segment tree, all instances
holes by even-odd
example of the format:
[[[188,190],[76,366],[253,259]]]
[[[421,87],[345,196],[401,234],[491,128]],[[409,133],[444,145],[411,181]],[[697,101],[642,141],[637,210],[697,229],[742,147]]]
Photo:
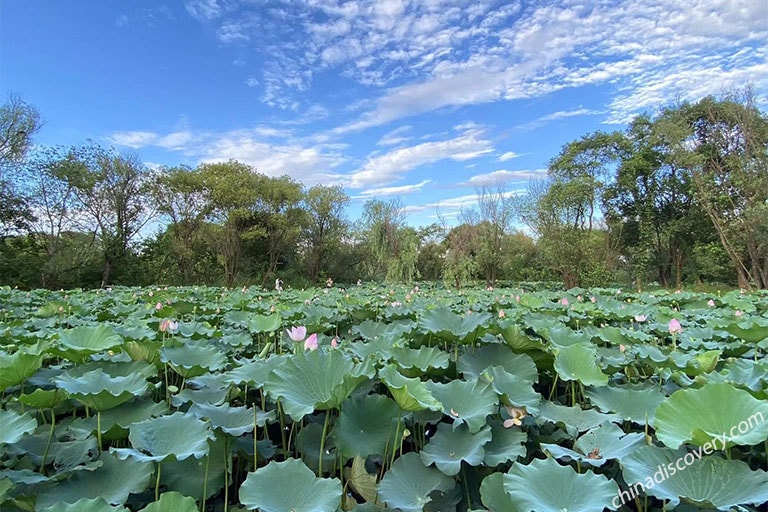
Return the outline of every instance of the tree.
[[[343,216],[343,212],[350,199],[340,186],[333,186],[315,185],[308,190],[304,199],[307,217],[303,232],[304,244],[306,248],[306,268],[307,278],[314,284],[322,273],[328,271],[327,263],[330,256],[337,250],[347,232],[348,226]]]
[[[361,229],[363,242],[367,250],[366,266],[370,275],[383,277],[385,281],[398,282],[408,282],[417,277],[418,245],[418,234],[411,228],[405,228],[405,211],[399,200],[394,199],[386,202],[379,200],[369,200],[364,204]]]
[[[6,163],[23,159],[31,146],[32,137],[42,126],[41,118],[37,109],[16,95],[11,95],[6,103],[0,107],[0,166]]]
[[[739,92],[732,92],[719,99],[708,97],[692,105],[684,105],[666,113],[687,129],[687,137],[681,139],[677,151],[680,159],[689,165],[697,198],[717,231],[721,243],[737,272],[740,286],[745,287],[753,286],[762,289],[768,288],[768,116],[759,110],[750,89]]]

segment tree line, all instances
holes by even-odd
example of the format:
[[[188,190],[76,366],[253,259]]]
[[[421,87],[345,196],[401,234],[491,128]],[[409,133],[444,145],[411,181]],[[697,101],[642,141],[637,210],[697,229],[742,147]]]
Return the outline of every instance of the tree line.
[[[418,228],[408,225],[407,210],[399,200],[367,200],[359,219],[349,219],[345,213],[351,199],[340,186],[317,185],[309,188],[288,176],[268,176],[238,161],[149,169],[135,154],[119,152],[90,141],[74,147],[32,147],[32,138],[42,123],[38,110],[14,95],[0,108],[0,286],[63,288],[159,284],[269,285],[278,278],[295,287],[321,284],[328,278],[344,283],[366,280],[397,282],[432,279],[458,288],[481,280],[491,287],[499,281],[561,281],[565,287],[621,284],[675,286],[701,281],[768,289],[768,119],[748,89],[690,103],[681,103],[635,117],[624,131],[593,132],[565,145],[549,163],[547,179],[532,181],[523,195],[506,189],[503,183],[486,183],[477,190],[477,206],[462,210],[454,226],[445,221]]]

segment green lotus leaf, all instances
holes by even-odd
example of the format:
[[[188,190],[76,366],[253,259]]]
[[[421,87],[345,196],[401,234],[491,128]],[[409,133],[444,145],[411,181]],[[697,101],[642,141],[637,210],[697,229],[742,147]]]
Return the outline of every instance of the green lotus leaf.
[[[395,445],[394,435],[400,408],[391,398],[382,395],[374,394],[355,397],[351,397],[343,403],[340,414],[332,430],[333,436],[339,449],[344,456],[350,458],[357,456],[365,458],[370,455],[384,455],[386,450]]]
[[[465,377],[472,376],[478,379],[485,370],[491,367],[499,366],[522,381],[536,382],[538,378],[538,370],[533,360],[529,355],[516,353],[507,346],[499,344],[482,345],[479,349],[467,350],[461,354],[457,363],[457,368]]]
[[[547,329],[542,333],[544,338],[557,349],[562,349],[571,347],[575,345],[581,345],[586,348],[593,347],[591,340],[591,335],[582,331],[575,331],[563,325],[559,325]]]
[[[175,372],[185,378],[189,378],[199,376],[211,371],[215,371],[224,367],[227,360],[225,355],[213,346],[209,345],[185,344],[184,345],[175,347],[164,347],[160,353],[160,360],[165,363],[169,363]]]
[[[610,508],[612,499],[617,496],[619,489],[615,482],[590,472],[578,474],[569,466],[561,466],[553,459],[535,459],[528,465],[515,464],[504,476],[504,488],[516,506],[525,511],[548,512],[576,511],[581,512],[601,512],[606,508]]]
[[[319,474],[320,447],[322,438],[322,423],[318,422],[309,422],[297,433],[295,443],[296,449],[302,460],[314,473]],[[324,473],[333,465],[338,456],[335,449],[335,439],[331,436],[327,436],[324,447],[323,459]]]
[[[0,354],[0,392],[12,386],[19,385],[36,372],[41,367],[44,356],[45,345],[38,343],[32,346],[22,348],[10,355]]]
[[[226,381],[237,385],[247,383],[250,387],[261,388],[268,379],[269,375],[273,369],[281,364],[286,358],[273,356],[268,359],[256,359],[243,361],[241,365],[225,373]]]
[[[378,503],[377,478],[375,474],[368,473],[365,467],[365,460],[357,455],[353,460],[352,466],[346,472],[346,477],[345,481],[349,483],[350,487],[367,502],[374,504]]]
[[[768,439],[768,404],[755,398],[748,392],[724,383],[706,384],[698,389],[683,389],[675,392],[657,408],[653,425],[658,439],[670,448],[677,449],[684,443],[691,443],[697,446],[702,446],[706,443],[713,442],[722,449],[735,445],[755,445]]]
[[[366,320],[352,328],[352,333],[359,335],[364,339],[369,340],[373,340],[379,338],[390,340],[398,339],[403,335],[410,332],[412,328],[411,322],[401,322],[395,321],[390,323],[382,322],[375,322],[370,320]]]
[[[389,349],[383,354],[387,359],[392,360],[404,371],[412,377],[420,375],[431,368],[437,368],[444,369],[448,367],[449,361],[449,355],[436,347],[421,346],[419,349],[413,349],[406,347],[394,347]]]
[[[27,413],[19,414],[11,410],[4,410],[0,409],[0,445],[5,444],[12,444],[17,442],[25,435],[33,433],[37,427],[38,423],[36,419]]]
[[[542,399],[541,395],[533,389],[533,381],[524,379],[506,371],[505,369],[499,366],[495,366],[487,369],[482,375],[482,380],[489,383],[494,390],[501,398],[501,402],[507,405],[518,407],[525,407],[527,411],[534,414],[538,412],[540,403]]]
[[[709,350],[697,354],[690,360],[689,360],[685,369],[688,375],[693,376],[710,373],[715,369],[719,361],[719,358],[722,353],[722,350]]]
[[[33,485],[50,481],[52,478],[28,469],[18,470],[9,470],[8,469],[0,471],[0,481],[9,481],[14,484]]]
[[[451,476],[457,475],[461,469],[462,461],[472,466],[481,465],[485,456],[484,445],[490,441],[492,436],[490,427],[486,426],[473,435],[465,424],[455,429],[445,423],[440,423],[436,432],[427,445],[421,450],[420,455],[423,463],[428,466],[434,463],[439,470],[445,474]]]
[[[738,322],[734,322],[729,324],[725,327],[726,331],[743,340],[749,343],[757,343],[764,339],[768,336],[768,321],[764,319],[752,318]]]
[[[379,370],[379,376],[390,392],[400,408],[405,411],[414,411],[426,409],[437,411],[442,411],[442,405],[431,393],[424,382],[419,379],[405,377],[398,372],[395,365],[391,364],[384,367]]]
[[[260,409],[255,411],[246,407],[232,407],[227,404],[218,405],[213,405],[206,403],[201,404],[194,404],[189,408],[188,412],[201,419],[206,419],[210,421],[213,426],[232,436],[237,437],[254,430],[254,411],[256,414],[256,423],[260,422],[259,426],[264,426],[268,418],[274,420],[274,411],[263,415],[259,418]]]
[[[605,386],[594,388],[588,388],[585,393],[591,403],[605,413],[616,413],[624,419],[643,425],[647,422],[652,424],[657,406],[667,397],[654,386],[629,386]]]
[[[154,364],[159,361],[161,347],[163,343],[159,342],[144,340],[142,341],[126,341],[122,347],[123,351],[134,361],[146,361],[147,363]]]
[[[115,348],[123,343],[123,339],[120,335],[116,334],[112,326],[105,324],[99,324],[92,326],[79,326],[62,332],[59,338],[59,342],[66,357],[75,356],[72,360],[83,361],[89,355]]]
[[[561,423],[565,426],[568,433],[574,437],[580,432],[586,431],[596,427],[606,421],[616,422],[618,423],[622,421],[621,416],[610,414],[603,414],[593,410],[583,410],[579,407],[570,407],[561,405],[547,401],[541,408],[539,415],[540,419],[546,420],[556,423]]]
[[[97,369],[75,377],[66,372],[52,379],[58,388],[62,389],[68,393],[70,397],[98,411],[105,411],[126,402],[135,396],[141,396],[147,391],[149,384],[141,374],[133,374],[129,376],[112,377],[101,369]]]
[[[443,340],[457,342],[472,342],[477,336],[477,331],[483,326],[488,326],[492,317],[488,312],[479,313],[475,312],[465,315],[459,315],[443,307],[426,311],[419,320],[419,325],[425,332]]]
[[[306,511],[321,512],[335,512],[340,505],[342,497],[342,485],[338,479],[319,478],[300,460],[290,458],[283,462],[272,461],[266,466],[248,474],[239,491],[240,502],[249,510],[258,509],[262,512]]]
[[[155,402],[149,397],[130,400],[116,407],[102,412],[100,421],[102,432],[104,438],[110,440],[124,439],[128,436],[130,425],[137,422],[142,421],[154,416],[161,416],[167,413],[168,409],[168,405],[165,401]],[[92,431],[97,429],[96,418],[90,418]]]
[[[518,322],[513,319],[498,321],[499,332],[506,343],[514,352],[529,352],[535,350],[546,351],[546,346],[540,341],[532,338],[525,334],[525,328],[520,326]]]
[[[464,423],[468,426],[471,433],[477,432],[487,424],[486,420],[487,416],[495,412],[498,405],[498,397],[496,393],[486,382],[476,381],[469,382],[460,380],[453,380],[446,384],[427,381],[427,387],[437,401],[442,402],[443,413],[453,419],[453,429]]]
[[[491,420],[489,423],[492,435],[491,441],[484,445],[485,455],[484,462],[487,466],[494,467],[509,462],[513,462],[519,457],[525,456],[526,452],[526,448],[525,444],[528,438],[527,434],[518,428],[504,428],[502,420]]]
[[[195,499],[174,491],[166,492],[161,495],[159,500],[152,503],[139,511],[141,512],[164,512],[168,511],[179,512],[197,512],[198,508]]]
[[[135,375],[140,375],[147,379],[154,377],[158,374],[158,369],[145,361],[134,361],[126,354],[120,353],[126,360],[116,361],[117,355],[110,357],[110,360],[92,360],[85,363],[72,367],[67,370],[67,374],[75,378],[78,378],[87,373],[94,370],[101,370],[112,377],[125,377]],[[95,358],[98,356],[91,356]]]
[[[592,346],[586,346],[580,343],[576,343],[571,345],[562,347],[555,350],[555,369],[562,380],[575,380],[585,385],[600,386],[608,385],[608,376],[601,372],[598,362],[597,350]]]
[[[192,415],[177,412],[172,415],[149,419],[132,424],[130,428],[129,440],[133,448],[110,448],[110,452],[114,454],[121,459],[131,458],[141,461],[154,461],[159,462],[169,458],[183,460],[189,457],[201,458],[208,454],[209,450],[208,440],[215,437],[211,431],[209,423],[199,420]]]
[[[226,464],[231,464],[233,451],[231,440],[227,441],[223,435],[209,442],[209,454],[200,459],[190,457],[183,460],[165,460],[162,464],[162,483],[168,490],[178,492],[185,496],[189,496],[198,501],[202,501],[204,491],[207,499],[219,493],[224,488]],[[252,452],[252,438],[250,443]]]
[[[696,504],[701,509],[735,510],[731,507],[747,504],[761,505],[768,502],[768,473],[761,470],[754,471],[744,462],[736,460],[727,460],[711,454],[714,447],[705,445],[690,452],[682,449],[676,450],[651,445],[642,447],[622,461],[622,471],[624,480],[630,488],[623,491],[614,504],[633,500],[633,496],[644,492],[663,500],[670,500],[668,508],[676,508],[682,499]]]
[[[75,503],[82,498],[102,498],[108,503],[115,505],[121,505],[125,503],[130,493],[137,493],[143,491],[147,486],[153,473],[153,467],[150,463],[134,460],[121,460],[113,455],[103,451],[99,460],[103,464],[92,471],[77,471],[54,487],[47,488],[38,495],[37,502],[37,507],[42,508],[60,503],[67,504]]]
[[[50,409],[67,399],[67,393],[60,389],[45,390],[37,387],[32,393],[19,395],[18,400],[28,406],[40,409]]]
[[[480,487],[480,492],[482,503],[490,512],[526,512],[516,506],[509,494],[504,489],[504,473],[496,472],[485,477],[482,481]]]
[[[371,369],[366,364],[356,364],[347,356],[337,349],[327,352],[316,350],[298,354],[288,359],[280,366],[273,370],[263,388],[273,397],[281,399],[284,410],[295,421],[299,421],[306,415],[318,410],[325,410],[338,407],[361,382],[367,379]]]
[[[432,500],[430,494],[435,491],[447,491],[453,488],[455,484],[455,480],[435,468],[425,466],[418,454],[411,452],[397,458],[378,486],[379,499],[387,504],[389,508],[395,508],[405,512],[421,512],[426,504]]]
[[[613,459],[621,460],[638,448],[644,445],[646,435],[642,433],[633,433],[625,434],[623,430],[613,423],[607,422],[586,432],[574,443],[573,450],[554,444],[541,443],[542,449],[546,450],[556,458],[569,457],[574,460],[585,462],[593,466],[598,467]]]
[[[83,498],[72,504],[65,504],[61,503],[43,508],[37,508],[38,512],[129,512],[129,509],[118,505],[114,506],[109,504],[104,498],[99,497],[95,498]]]
[[[755,392],[762,391],[768,380],[768,362],[742,359],[736,359],[726,362],[721,372],[711,373],[706,376],[706,380],[711,383],[720,382],[724,382],[733,384],[739,387],[743,386]]]

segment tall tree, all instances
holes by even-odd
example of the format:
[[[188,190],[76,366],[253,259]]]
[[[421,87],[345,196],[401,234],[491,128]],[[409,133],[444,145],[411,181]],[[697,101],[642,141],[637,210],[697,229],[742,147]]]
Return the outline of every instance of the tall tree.
[[[304,243],[306,247],[306,256],[307,278],[313,283],[317,281],[321,273],[328,271],[327,262],[331,255],[337,250],[347,232],[348,227],[343,215],[344,210],[350,199],[340,186],[331,186],[317,185],[310,188],[307,192],[304,200],[307,213],[307,220],[303,232]]]
[[[400,282],[408,282],[417,277],[418,245],[418,234],[411,228],[406,228],[405,223],[406,214],[404,208],[399,200],[395,199],[386,202],[372,199],[364,203],[361,230],[363,240],[368,253],[366,264],[369,274],[375,277],[383,277],[385,281]]]

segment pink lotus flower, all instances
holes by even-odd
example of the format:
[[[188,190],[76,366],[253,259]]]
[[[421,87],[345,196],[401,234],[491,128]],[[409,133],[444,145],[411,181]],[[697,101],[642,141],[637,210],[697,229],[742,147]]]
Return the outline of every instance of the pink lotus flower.
[[[678,320],[673,318],[674,319],[671,319],[668,325],[668,329],[671,334],[675,334],[684,332],[683,331],[682,326]]]
[[[506,315],[504,311],[500,309],[498,312],[498,317],[501,318],[505,318]]]
[[[710,299],[707,304],[708,304],[709,307],[715,307],[716,304],[715,303],[713,299]]]
[[[161,311],[163,307],[162,303],[158,302],[155,306],[155,309],[159,311],[160,309]]]
[[[736,317],[740,317],[744,314],[739,310],[736,310],[735,313],[734,313]]]
[[[597,300],[595,296],[591,296],[590,299],[590,300],[592,303],[596,303],[596,299]]]
[[[647,315],[639,314],[634,316],[634,318],[636,322],[641,323],[645,322],[647,319]]]
[[[521,300],[519,295],[517,295],[515,296],[515,300],[518,304],[520,301]]]
[[[290,339],[296,342],[300,342],[305,340],[306,336],[306,327],[302,326],[297,327],[293,327],[289,330],[285,330]]]
[[[160,321],[159,328],[160,332],[175,332],[178,328],[178,321],[172,321],[166,318]]]
[[[581,295],[577,295],[577,300],[578,302],[582,302],[583,300],[583,299]]]
[[[568,306],[569,303],[567,297],[566,299],[565,297],[561,299],[560,303],[564,306]]]
[[[331,342],[331,347],[333,348],[337,348],[339,344],[339,343],[336,337],[334,337]]]
[[[318,342],[316,333],[312,333],[306,340],[304,344],[305,351],[306,350],[311,350],[309,351],[317,350],[319,345]]]

